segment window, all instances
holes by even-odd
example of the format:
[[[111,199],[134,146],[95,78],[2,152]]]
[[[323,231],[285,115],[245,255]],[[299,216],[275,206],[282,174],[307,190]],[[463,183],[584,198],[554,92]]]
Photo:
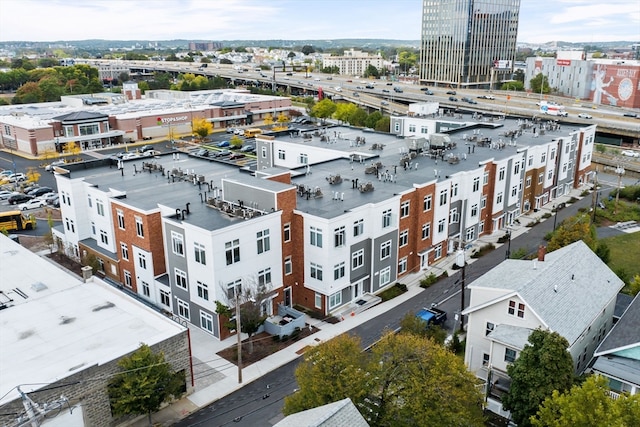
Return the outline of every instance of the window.
[[[338,306],[342,304],[342,298],[341,291],[339,291],[329,296],[329,308],[331,309]]]
[[[422,240],[428,239],[430,236],[430,223],[424,223],[422,227]]]
[[[150,297],[150,287],[148,283],[144,281],[141,281],[142,285],[143,296]]]
[[[106,245],[107,243],[108,245],[108,239],[107,232],[104,230],[100,230],[100,238],[102,243]]]
[[[485,336],[487,336],[495,329],[495,325],[492,323],[487,321],[485,331]]]
[[[525,306],[523,303],[516,303],[516,301],[510,299],[509,304],[508,313],[511,315],[517,315],[517,317],[524,318],[524,314]]]
[[[118,209],[117,211],[116,209],[117,217],[118,227],[124,230],[125,228],[125,222],[124,213],[123,211]]]
[[[430,195],[426,196],[425,196],[423,200],[423,209],[424,211],[428,211],[431,210],[432,204],[432,196]]]
[[[471,217],[476,217],[478,214],[478,204],[473,204],[471,207],[470,213]]]
[[[230,301],[231,300],[235,298],[236,294],[241,294],[242,292],[242,285],[241,287],[242,282],[240,278],[236,280],[227,284],[227,297]]]
[[[490,355],[486,353],[483,353],[483,357],[482,366],[488,366],[490,361]]]
[[[177,233],[173,231],[171,231],[172,247],[173,253],[180,256],[184,256],[184,239],[182,234]]]
[[[176,286],[185,290],[188,290],[187,280],[187,276],[185,272],[176,268],[174,269]]]
[[[334,268],[334,280],[342,279],[345,275],[345,262],[341,262],[341,263],[335,265]]]
[[[286,223],[283,227],[283,238],[284,242],[290,242],[291,240],[291,225],[290,223]]]
[[[264,286],[266,287],[270,286],[272,282],[271,269],[270,267],[269,267],[262,270],[258,271],[258,283],[260,286]]]
[[[190,319],[189,304],[183,300],[177,299],[178,313],[180,317],[189,321]]]
[[[308,155],[304,153],[301,153],[299,156],[299,163],[304,164],[304,165],[308,164]]]
[[[528,189],[531,185],[531,181],[532,182],[531,176],[527,176],[526,181],[525,187],[526,186]]]
[[[483,176],[483,185],[487,185],[489,180],[489,173],[487,172],[485,172]]]
[[[452,208],[449,213],[449,223],[451,224],[458,223],[459,221],[459,215],[457,211],[457,208]]]
[[[360,249],[352,254],[352,270],[354,270],[363,266],[364,264],[364,249]]]
[[[390,257],[391,244],[391,240],[390,240],[381,244],[380,249],[380,260],[383,260]]]
[[[399,247],[403,247],[407,245],[408,243],[409,230],[408,229],[402,231],[399,236]]]
[[[258,254],[269,251],[270,249],[270,242],[269,231],[267,228],[266,230],[260,231],[256,233],[257,251]]]
[[[406,272],[407,270],[407,257],[404,257],[400,259],[398,265],[398,274],[402,274]]]
[[[211,333],[213,333],[213,318],[210,314],[205,312],[201,310],[200,313],[200,318],[201,328]]]
[[[467,229],[465,233],[466,241],[469,242],[475,240],[475,227],[472,226],[472,227],[467,228]]]
[[[292,274],[292,262],[291,257],[287,257],[284,261],[284,273],[285,275],[289,275]]]
[[[144,230],[143,221],[141,217],[137,217],[136,215],[135,219],[136,225],[136,230],[137,236],[143,238],[144,236]]]
[[[442,257],[442,244],[440,244],[435,248],[434,259],[436,260]]]
[[[414,124],[410,124],[409,127],[409,132],[413,133],[414,132],[416,131],[416,125]]]
[[[102,201],[98,199],[96,199],[96,206],[98,215],[103,216],[104,216],[104,205]]]
[[[518,162],[516,162],[514,166],[514,175],[515,175],[519,174],[520,170],[520,163]]]
[[[145,270],[147,269],[147,257],[145,254],[141,253],[140,253],[138,255],[138,264],[140,267],[141,268]]]
[[[505,354],[504,361],[511,363],[512,363],[515,361],[516,357],[516,351],[512,349],[506,348],[505,350]]]
[[[267,147],[263,146],[262,148],[261,146],[261,157],[263,158],[267,158]]]
[[[556,149],[554,148],[552,148],[550,156],[550,159],[553,160],[555,159]]]
[[[505,167],[501,167],[499,170],[499,181],[503,181],[505,178]]]
[[[129,260],[129,256],[128,247],[126,243],[122,243],[121,241],[120,245],[121,249],[121,255],[122,259],[127,260]]]
[[[530,155],[528,158],[528,166],[532,166],[533,164],[533,155]]]
[[[195,261],[203,265],[206,265],[206,254],[204,245],[198,243],[194,243],[194,251]]]
[[[322,266],[315,263],[310,263],[310,272],[311,277],[322,282],[323,278]]]
[[[170,307],[170,292],[161,289],[159,292],[160,296],[160,300],[161,304],[167,307]]]
[[[544,180],[544,173],[540,173],[538,179],[538,184],[542,184]]]
[[[487,197],[482,197],[481,200],[481,209],[484,209],[486,207]]]
[[[230,265],[236,263],[240,261],[240,254],[239,239],[235,239],[235,240],[225,243],[226,261],[226,265]]]
[[[129,288],[132,288],[132,276],[130,272],[126,270],[123,271],[124,277],[124,285]]]
[[[318,293],[315,293],[314,304],[315,304],[315,308],[321,309],[322,307],[322,294]]]
[[[317,247],[322,248],[322,230],[318,228],[312,226],[311,228],[310,226],[310,244]]]
[[[496,203],[499,204],[503,202],[503,193],[501,192],[499,192],[496,197]]]
[[[479,177],[475,177],[473,180],[473,192],[475,192],[479,191],[480,183],[480,179]]]
[[[90,193],[88,196],[88,205],[91,209],[92,205],[92,199]]]
[[[458,183],[454,183],[452,186],[451,191],[452,198],[453,197],[457,196],[458,192]]]
[[[446,219],[440,219],[438,223],[438,233],[441,233],[445,231],[446,221]]]
[[[334,231],[334,246],[337,247],[341,247],[345,245],[345,236],[346,232],[344,226],[343,226],[336,228]]]
[[[360,220],[354,221],[353,229],[353,233],[354,237],[358,236],[362,234],[363,234],[364,228],[364,220],[362,219],[358,219]]]
[[[410,201],[406,201],[402,203],[400,209],[400,213],[402,218],[408,217],[410,213]]]
[[[285,160],[285,150],[281,149],[279,149],[278,152],[278,158],[281,160]]]
[[[208,285],[200,281],[197,281],[197,291],[198,297],[208,301],[209,299],[209,294]]]
[[[514,197],[517,195],[518,186],[513,186],[511,192],[511,196]]]
[[[92,235],[96,236],[96,229],[95,222],[93,221],[91,221],[91,231]]]
[[[379,278],[379,286],[382,287],[390,283],[391,279],[391,267],[387,267],[381,270],[380,269]]]
[[[546,159],[546,153],[542,153],[541,156],[541,163],[545,163]]]
[[[391,217],[392,213],[391,209],[390,209],[383,211],[382,220],[382,227],[385,228],[390,226],[391,224]]]
[[[441,190],[439,200],[439,205],[441,206],[446,205],[447,201],[447,190],[445,189],[446,190]]]

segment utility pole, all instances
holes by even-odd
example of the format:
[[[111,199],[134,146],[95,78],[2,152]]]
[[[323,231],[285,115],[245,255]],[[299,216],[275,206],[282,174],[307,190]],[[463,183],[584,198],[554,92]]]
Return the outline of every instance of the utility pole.
[[[462,313],[465,308],[465,277],[466,263],[464,249],[464,243],[461,238],[460,242],[462,246],[459,250],[456,256],[456,263],[458,267],[461,267],[461,295],[460,318],[460,331],[464,331],[464,317]]]
[[[16,388],[21,397],[21,399],[29,420],[32,427],[36,427],[40,426],[40,420],[44,417],[44,413],[40,407],[28,397],[25,393],[21,391],[20,386],[16,387]]]
[[[242,350],[241,327],[240,308],[238,291],[238,287],[234,285],[235,304],[236,322],[237,346],[237,352],[238,356],[237,360],[238,372],[238,383],[242,383]]]
[[[593,214],[592,223],[595,224],[596,220],[596,212],[598,200],[598,186],[597,175],[597,171],[594,171],[594,185],[593,194],[592,199],[593,197]]]

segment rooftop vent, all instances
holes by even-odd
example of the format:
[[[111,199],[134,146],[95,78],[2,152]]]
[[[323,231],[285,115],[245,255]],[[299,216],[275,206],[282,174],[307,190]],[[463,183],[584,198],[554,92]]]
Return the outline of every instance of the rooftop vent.
[[[39,292],[48,289],[48,288],[44,283],[40,282],[36,282],[31,285],[31,289],[37,292]]]

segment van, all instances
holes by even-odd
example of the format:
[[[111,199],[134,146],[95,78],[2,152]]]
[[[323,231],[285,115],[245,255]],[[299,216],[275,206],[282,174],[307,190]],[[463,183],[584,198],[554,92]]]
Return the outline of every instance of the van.
[[[253,138],[256,136],[261,134],[262,132],[262,130],[258,128],[252,128],[250,129],[245,129],[244,132],[244,137],[247,138]]]

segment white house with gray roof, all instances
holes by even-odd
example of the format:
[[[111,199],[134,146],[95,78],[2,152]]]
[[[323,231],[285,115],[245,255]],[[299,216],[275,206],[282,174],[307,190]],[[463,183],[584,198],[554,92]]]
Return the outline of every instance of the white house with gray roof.
[[[515,360],[528,342],[529,334],[537,328],[557,332],[568,341],[576,373],[582,373],[588,365],[596,348],[612,327],[617,293],[623,288],[624,284],[583,241],[579,241],[545,255],[543,246],[539,251],[537,260],[506,260],[469,285],[471,293],[469,307],[462,313],[468,317],[465,362],[469,369],[482,379],[490,379],[493,388],[504,391],[508,388],[507,366]]]

